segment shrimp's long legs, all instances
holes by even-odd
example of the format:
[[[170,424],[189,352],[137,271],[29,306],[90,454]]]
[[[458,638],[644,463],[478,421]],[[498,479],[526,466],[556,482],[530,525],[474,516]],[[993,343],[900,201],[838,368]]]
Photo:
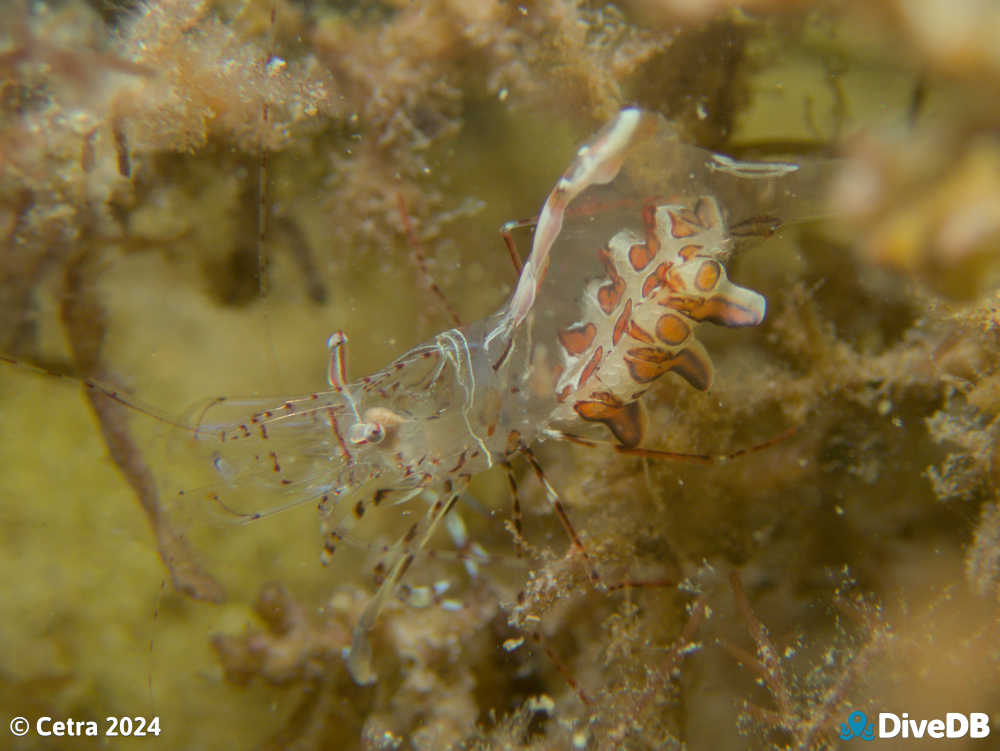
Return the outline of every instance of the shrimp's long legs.
[[[580,553],[587,567],[590,580],[595,587],[600,589],[603,585],[594,564],[583,543],[571,522],[562,503],[558,493],[547,479],[541,466],[529,447],[522,443],[519,452],[523,453],[546,492],[547,498],[551,504],[571,541],[574,548]]]
[[[460,496],[468,486],[469,477],[462,475],[455,487],[448,481],[445,489],[448,493],[446,500],[437,499],[427,514],[425,531],[419,536],[419,523],[415,523],[399,540],[393,548],[394,559],[378,589],[361,613],[352,633],[352,645],[347,656],[347,666],[354,680],[360,685],[372,684],[377,678],[372,668],[372,650],[369,635],[387,598],[395,591],[397,585],[412,563],[417,553],[425,547],[441,522],[452,509]],[[411,543],[420,536],[414,550]]]
[[[513,536],[518,557],[523,557],[527,546],[523,534],[523,519],[519,496],[517,480],[510,462],[505,459],[500,464],[505,474],[512,503],[512,524],[511,531]]]
[[[550,430],[549,435],[590,448],[609,447],[621,454],[626,455],[704,465],[718,464],[767,449],[798,433],[798,427],[792,427],[765,441],[722,454],[706,454],[688,453],[638,447],[629,447],[589,439],[562,431]]]
[[[523,265],[523,263],[517,250],[515,241],[513,237],[513,232],[519,229],[534,228],[538,222],[537,216],[532,218],[508,221],[501,226],[500,231],[501,236],[510,256],[514,268],[517,275],[520,275]]]
[[[558,657],[540,632],[536,630],[530,633],[532,640],[541,647],[550,661],[562,675],[564,679],[584,706],[591,707],[593,702],[580,685],[565,662]]]

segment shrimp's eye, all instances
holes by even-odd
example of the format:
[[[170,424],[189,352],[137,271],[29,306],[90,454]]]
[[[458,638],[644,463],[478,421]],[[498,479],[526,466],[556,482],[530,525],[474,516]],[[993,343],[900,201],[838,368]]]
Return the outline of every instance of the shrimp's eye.
[[[385,431],[382,425],[378,423],[357,423],[350,429],[350,441],[355,445],[376,444],[381,442],[385,436]]]

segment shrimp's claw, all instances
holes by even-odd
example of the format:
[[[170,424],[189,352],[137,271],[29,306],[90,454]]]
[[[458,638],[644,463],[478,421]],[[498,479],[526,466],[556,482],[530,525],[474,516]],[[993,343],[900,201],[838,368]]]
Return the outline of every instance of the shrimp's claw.
[[[391,553],[393,560],[384,579],[371,599],[366,605],[353,629],[352,645],[345,657],[347,667],[353,679],[360,685],[368,685],[378,680],[372,665],[372,652],[369,636],[386,601],[395,591],[398,584],[414,560],[416,553],[423,549],[430,540],[440,523],[450,512],[468,485],[468,478],[462,475],[453,483],[447,481],[442,489],[447,495],[441,494],[428,510],[422,522],[415,523],[404,533],[393,547]]]
[[[352,646],[345,651],[345,659],[348,670],[353,680],[359,685],[371,685],[377,681],[377,675],[372,668],[372,650],[367,631],[361,630],[360,623],[354,628]]]

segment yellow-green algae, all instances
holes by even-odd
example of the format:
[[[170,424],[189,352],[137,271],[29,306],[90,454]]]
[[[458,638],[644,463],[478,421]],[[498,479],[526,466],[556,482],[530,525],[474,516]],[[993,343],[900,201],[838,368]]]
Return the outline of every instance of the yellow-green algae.
[[[229,684],[209,638],[263,628],[251,605],[263,583],[280,580],[333,637],[354,615],[371,578],[350,551],[326,570],[318,565],[318,535],[311,505],[247,526],[177,518],[199,543],[198,553],[230,591],[223,606],[197,602],[174,592],[145,517],[111,461],[80,387],[15,368],[0,371],[0,489],[5,591],[0,666],[4,714],[102,720],[107,715],[159,715],[162,737],[108,745],[183,748],[317,747],[514,748],[672,748],[682,739],[692,749],[778,748],[797,743],[841,679],[847,706],[907,710],[912,717],[998,709],[995,552],[985,520],[969,553],[980,505],[988,521],[994,476],[990,427],[997,401],[974,389],[996,364],[992,291],[978,298],[991,255],[958,258],[961,304],[934,292],[935,262],[915,249],[889,272],[864,245],[875,218],[861,215],[826,233],[793,231],[738,258],[732,277],[768,295],[770,319],[760,331],[720,332],[709,341],[719,380],[708,395],[667,382],[649,397],[652,445],[707,453],[750,445],[797,423],[799,431],[770,449],[716,468],[649,464],[598,451],[551,447],[542,458],[608,580],[690,578],[714,611],[697,636],[703,647],[662,674],[695,595],[664,586],[607,594],[591,590],[534,483],[522,472],[527,535],[541,557],[518,562],[500,524],[462,511],[496,561],[470,584],[457,563],[426,561],[413,580],[452,579],[462,613],[391,605],[374,637],[382,680],[373,688],[356,688],[334,658],[323,675],[276,687],[259,677],[243,688]],[[712,24],[679,28],[637,4],[621,14],[562,3],[525,7],[526,22],[491,15],[485,3],[431,3],[423,13],[390,4],[330,13],[308,28],[293,4],[279,3],[279,24],[266,34],[269,4],[221,4],[195,15],[261,50],[305,30],[329,70],[344,102],[296,127],[265,161],[273,226],[264,244],[271,266],[267,298],[233,306],[220,301],[234,248],[256,254],[254,126],[220,128],[189,155],[151,139],[133,154],[140,199],[119,198],[111,143],[100,140],[103,195],[71,157],[40,150],[34,166],[66,174],[56,181],[125,203],[132,243],[109,240],[107,220],[88,225],[86,201],[64,200],[72,250],[92,253],[109,326],[106,360],[132,394],[176,418],[206,396],[309,392],[325,383],[326,336],[338,327],[348,332],[350,372],[366,374],[448,324],[426,289],[398,220],[397,192],[426,227],[432,274],[467,321],[493,311],[514,279],[494,228],[503,220],[533,213],[578,141],[631,97],[672,116],[708,145],[798,144],[803,149],[863,128],[904,134],[885,138],[882,158],[905,160],[908,129],[973,129],[999,114],[983,104],[976,123],[951,123],[954,92],[975,83],[992,92],[997,74],[985,64],[956,72],[919,41],[906,47],[910,60],[887,55],[891,23],[847,6],[800,16],[723,14]],[[372,67],[371,77],[398,95],[411,75],[425,97],[389,103],[438,136],[427,153],[410,147],[388,113],[371,109],[355,122],[351,107],[374,106],[342,54],[379,24],[426,53],[425,70]],[[757,650],[726,583],[727,568],[738,568],[755,611],[783,652],[793,705],[783,707],[718,642]],[[205,458],[188,457],[164,423],[139,416],[132,422],[166,495],[206,474]],[[37,279],[38,332],[24,357],[58,363],[69,359],[58,318],[60,266]],[[288,217],[305,232],[328,296],[314,304],[274,217]],[[536,630],[596,704],[586,707],[532,639],[510,654],[499,643],[519,633],[506,625],[508,611]],[[925,472],[957,447],[965,500],[936,500]],[[719,64],[668,85],[652,78],[670,61],[666,50],[687,45]],[[412,162],[353,161],[347,151],[389,135]],[[475,489],[482,504],[507,514],[501,477],[485,477]],[[440,214],[472,197],[486,202],[481,212],[440,225]],[[455,35],[456,18],[483,23],[482,48]],[[9,215],[25,162],[11,156],[4,206]],[[32,17],[28,27],[57,45],[59,22]],[[589,45],[561,15],[587,20],[601,44]],[[784,713],[774,731],[742,702]],[[609,52],[624,35],[635,55],[632,68]],[[465,57],[486,66],[485,74],[454,77]],[[934,436],[956,441],[975,429],[978,443],[937,446]],[[920,87],[929,89],[917,118],[906,111]],[[19,748],[60,747],[29,735]],[[432,85],[440,73],[456,88],[457,95]],[[544,705],[552,697],[553,716],[524,709]],[[529,53],[505,57],[505,43]],[[327,150],[345,153],[333,169]]]

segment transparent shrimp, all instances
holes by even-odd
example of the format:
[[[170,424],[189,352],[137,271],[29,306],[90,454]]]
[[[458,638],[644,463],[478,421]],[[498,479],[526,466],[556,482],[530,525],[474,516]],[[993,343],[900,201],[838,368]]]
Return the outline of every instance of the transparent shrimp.
[[[583,146],[549,195],[539,215],[530,252],[508,304],[485,320],[444,331],[371,375],[350,381],[346,371],[346,337],[339,332],[330,338],[329,390],[283,400],[246,402],[214,400],[202,409],[190,436],[209,448],[219,485],[207,494],[212,504],[249,521],[292,505],[311,502],[320,510],[325,560],[371,507],[424,495],[434,499],[389,549],[382,582],[356,623],[346,664],[357,683],[375,680],[368,636],[385,601],[477,473],[508,461],[541,439],[588,433],[605,425],[623,448],[637,447],[645,433],[636,401],[652,383],[671,371],[696,388],[709,388],[712,367],[693,330],[703,321],[729,326],[757,325],[765,315],[764,297],[730,282],[724,270],[736,237],[770,234],[782,222],[815,216],[830,164],[744,163],[681,143],[661,117],[627,108]],[[247,487],[266,488],[271,507],[263,511],[247,506]],[[527,453],[576,546],[582,550],[551,487]]]

